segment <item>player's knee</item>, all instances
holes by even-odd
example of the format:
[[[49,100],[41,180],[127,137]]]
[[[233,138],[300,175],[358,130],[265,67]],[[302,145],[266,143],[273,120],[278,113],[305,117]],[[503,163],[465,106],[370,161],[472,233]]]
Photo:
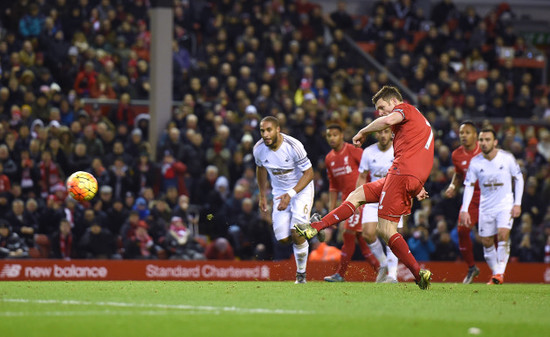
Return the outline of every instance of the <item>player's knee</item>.
[[[386,244],[389,240],[389,232],[386,227],[379,224],[377,227],[377,235],[381,237],[384,241]]]
[[[481,237],[482,245],[485,247],[489,247],[494,246],[494,238],[492,237]]]
[[[278,241],[280,244],[287,245],[293,242],[293,238],[292,240],[291,237],[285,237],[287,238],[279,239]]]
[[[370,244],[376,241],[377,236],[376,233],[376,227],[374,227],[374,228],[366,230],[363,231],[362,235],[365,240]]]
[[[509,233],[505,232],[499,232],[497,235],[497,239],[499,242],[504,241],[508,241],[509,237]]]
[[[360,188],[357,188],[349,194],[345,201],[347,201],[351,203],[356,207],[360,206],[360,205],[365,203],[365,199],[364,192],[362,187],[358,187]]]
[[[291,243],[300,244],[307,240],[306,239],[298,234],[293,228],[291,231],[291,236],[282,240],[288,240],[283,244],[289,244]],[[282,243],[280,239],[279,242],[281,242]]]

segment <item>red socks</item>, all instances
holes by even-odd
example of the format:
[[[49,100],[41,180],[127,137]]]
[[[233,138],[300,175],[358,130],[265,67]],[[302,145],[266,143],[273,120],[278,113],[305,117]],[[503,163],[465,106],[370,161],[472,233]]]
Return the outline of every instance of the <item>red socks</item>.
[[[459,249],[461,254],[465,262],[467,263],[468,267],[473,267],[475,264],[473,253],[473,246],[470,235],[471,229],[468,227],[462,226],[458,226]]]
[[[339,267],[337,271],[341,276],[344,276],[347,270],[349,264],[353,256],[355,249],[355,240],[357,236],[359,246],[363,255],[368,263],[369,262],[376,272],[378,272],[380,265],[379,261],[374,255],[367,244],[363,237],[358,233],[346,230],[343,235],[343,245],[341,251],[341,259]]]
[[[392,251],[401,262],[405,264],[412,273],[416,280],[419,281],[420,279],[419,273],[420,267],[418,263],[410,251],[408,246],[406,242],[400,234],[396,233],[388,240],[388,245]]]
[[[338,270],[336,271],[342,276],[344,276],[347,270],[347,269],[355,250],[355,234],[346,230],[343,234],[343,245],[341,249],[341,258]]]
[[[340,222],[345,220],[350,217],[355,213],[356,207],[351,203],[345,200],[341,205],[333,210],[323,218],[320,222],[315,222],[310,225],[319,231],[326,228],[339,223]]]
[[[357,237],[358,241],[358,244],[362,253],[366,260],[373,268],[377,273],[380,267],[380,262],[372,252],[370,248],[361,234],[359,233]]]

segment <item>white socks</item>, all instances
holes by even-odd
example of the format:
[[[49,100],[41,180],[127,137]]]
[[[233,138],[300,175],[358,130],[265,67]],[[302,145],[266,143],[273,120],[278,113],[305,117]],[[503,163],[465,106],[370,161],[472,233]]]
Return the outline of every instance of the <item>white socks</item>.
[[[498,242],[497,253],[497,263],[496,267],[495,274],[504,274],[509,257],[510,253],[510,245],[509,241],[500,241]]]
[[[398,259],[394,254],[388,245],[387,247],[386,245],[387,264],[388,268],[388,276],[396,280],[397,280]]]
[[[379,239],[377,238],[375,242],[369,245],[370,248],[375,257],[378,259],[381,268],[387,266],[387,261],[386,256],[384,253],[382,245]]]
[[[309,244],[307,240],[304,243],[300,244],[293,244],[293,250],[295,258],[298,273],[304,273],[306,270],[307,262],[308,258]]]
[[[485,247],[483,248],[484,252],[484,257],[487,263],[492,271],[493,275],[498,274],[496,269],[497,265],[497,253],[494,246],[489,246],[491,247]]]

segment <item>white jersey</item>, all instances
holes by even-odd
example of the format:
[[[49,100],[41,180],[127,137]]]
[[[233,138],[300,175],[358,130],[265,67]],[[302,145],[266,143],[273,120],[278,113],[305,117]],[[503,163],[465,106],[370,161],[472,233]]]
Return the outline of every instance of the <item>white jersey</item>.
[[[254,145],[253,154],[257,166],[265,168],[270,176],[273,196],[279,196],[287,192],[291,189],[295,187],[299,180],[303,176],[303,172],[312,167],[311,163],[307,156],[305,149],[302,143],[296,139],[286,134],[280,133],[283,141],[280,147],[275,151],[271,150],[269,147],[265,145],[262,138]],[[313,186],[313,180],[309,185]]]
[[[523,192],[523,177],[517,162],[512,154],[503,150],[498,150],[496,156],[491,160],[486,159],[481,153],[472,158],[465,178],[464,185],[474,185],[478,180],[481,192],[479,212],[496,212],[511,209],[515,201],[521,201],[521,197]],[[516,191],[519,195],[514,196],[512,189],[512,179],[516,179]]]
[[[388,171],[392,164],[394,159],[394,150],[393,145],[385,151],[381,151],[378,146],[378,143],[375,143],[366,148],[363,152],[361,159],[359,168],[359,172],[362,173],[369,170],[370,177],[370,181],[373,182],[382,178],[386,176]]]

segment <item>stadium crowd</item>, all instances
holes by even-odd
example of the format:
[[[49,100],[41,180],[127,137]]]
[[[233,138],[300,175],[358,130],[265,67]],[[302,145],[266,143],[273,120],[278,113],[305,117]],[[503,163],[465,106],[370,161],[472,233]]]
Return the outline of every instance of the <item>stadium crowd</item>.
[[[425,13],[411,0],[378,0],[369,15],[350,15],[343,0],[331,14],[307,0],[283,1],[232,0],[204,1],[174,0],[174,33],[172,43],[174,68],[173,97],[182,103],[175,108],[153,158],[148,134],[149,114],[139,112],[132,100],[149,98],[150,26],[147,0],[13,0],[0,3],[0,257],[44,256],[59,258],[284,259],[291,252],[274,241],[270,217],[258,212],[258,194],[252,150],[259,138],[259,119],[272,114],[281,121],[283,131],[302,141],[315,168],[315,211],[327,214],[329,192],[323,158],[330,149],[324,140],[325,127],[332,122],[343,126],[347,141],[376,114],[369,108],[372,95],[389,82],[387,74],[358,66],[344,34],[360,42],[374,43],[373,56],[419,98],[418,108],[431,122],[436,134],[434,168],[425,187],[432,197],[415,205],[404,234],[418,260],[459,260],[456,225],[462,195],[449,199],[443,196],[453,174],[451,151],[459,146],[458,125],[464,119],[484,120],[478,126],[487,125],[502,117],[505,122],[493,125],[498,131],[500,147],[513,153],[523,169],[526,183],[521,216],[512,230],[512,257],[522,262],[550,261],[550,116],[549,91],[541,84],[542,70],[514,66],[512,58],[501,59],[505,53],[524,58],[531,48],[512,26],[513,9],[503,5],[481,18],[471,6],[460,12],[451,0],[434,3],[430,13]],[[99,182],[98,195],[90,202],[79,203],[68,197],[63,181],[74,171],[92,172]],[[118,104],[85,104],[85,99],[116,99]],[[482,247],[474,233],[476,259],[482,260]],[[535,120],[534,125],[516,125],[516,118]],[[335,234],[331,244],[340,245]]]

